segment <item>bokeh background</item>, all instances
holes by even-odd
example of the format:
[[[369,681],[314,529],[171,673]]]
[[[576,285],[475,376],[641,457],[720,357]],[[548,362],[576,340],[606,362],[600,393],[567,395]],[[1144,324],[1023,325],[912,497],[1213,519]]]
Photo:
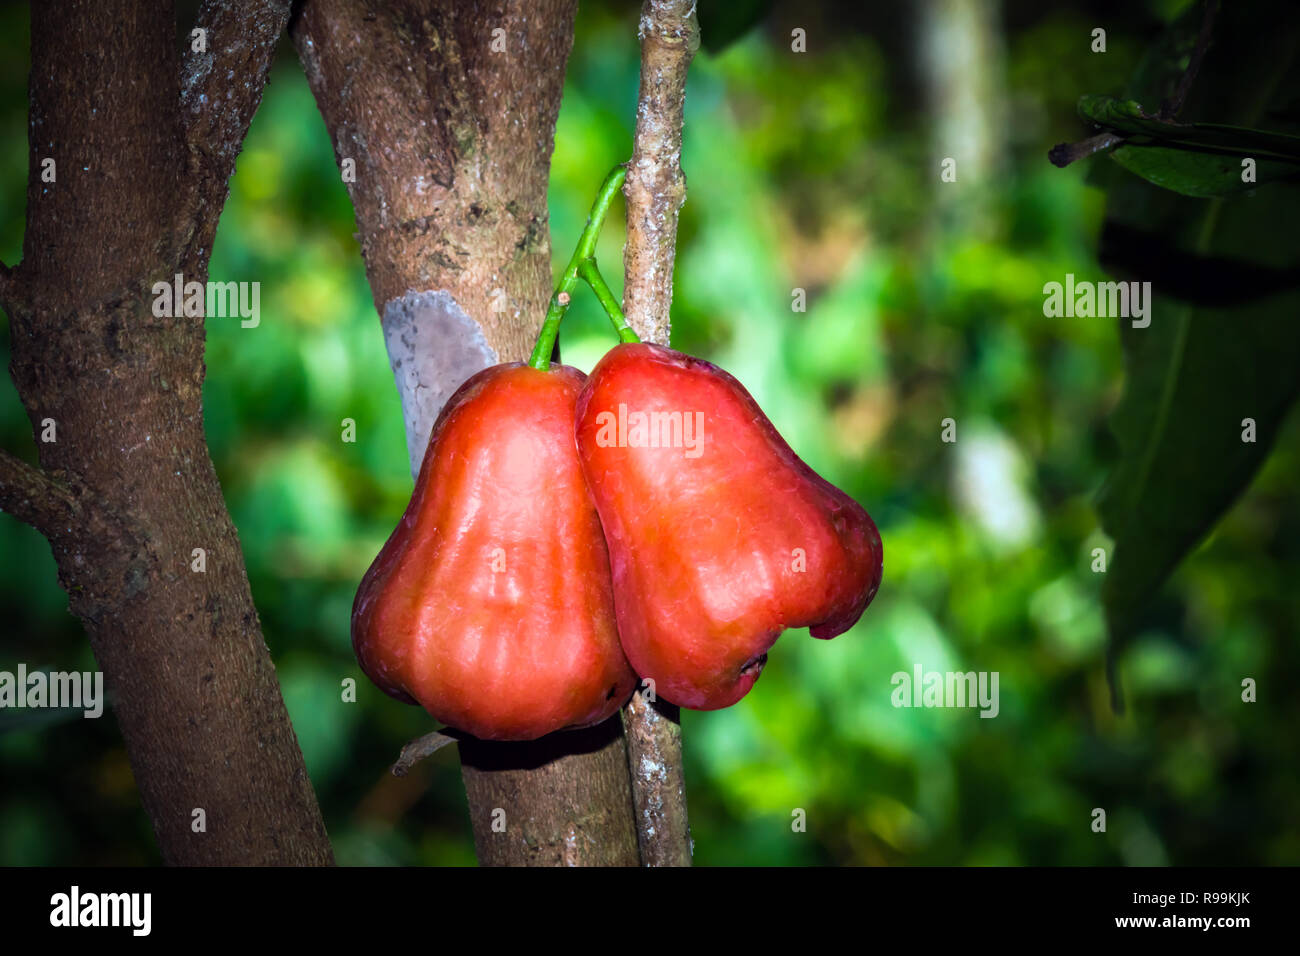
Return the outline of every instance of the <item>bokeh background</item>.
[[[1104,676],[1105,631],[1090,551],[1104,545],[1093,503],[1116,449],[1106,423],[1124,382],[1115,321],[1044,318],[1042,283],[1065,275],[1103,279],[1095,253],[1105,196],[1087,183],[1088,161],[1060,171],[1045,160],[1048,146],[1085,135],[1073,109],[1080,93],[1120,93],[1145,48],[1187,3],[932,0],[876,4],[784,3],[721,51],[702,50],[691,69],[683,159],[690,191],[681,222],[672,341],[736,373],[805,460],[868,506],[886,541],[885,585],[861,623],[831,643],[792,631],[779,641],[755,690],[728,711],[683,715],[691,824],[698,864],[1280,864],[1300,859],[1297,622],[1300,618],[1300,425],[1296,415],[1249,491],[1179,570],[1120,662],[1130,710],[1113,713]],[[424,712],[392,702],[362,678],[349,649],[349,611],[356,584],[400,515],[411,488],[400,409],[329,139],[291,49],[284,48],[240,159],[216,242],[211,279],[261,282],[261,326],[208,319],[207,429],[213,456],[241,539],[262,626],[341,864],[462,864],[475,860],[456,754],[445,750],[400,781],[386,772],[402,743],[432,728]],[[115,722],[56,712],[0,711],[0,865],[159,863]],[[583,2],[559,123],[549,204],[556,270],[568,257],[600,178],[629,153],[637,85],[636,4]],[[0,667],[94,668],[42,537],[6,516],[0,519]],[[11,4],[0,15],[0,258],[21,258],[26,172],[27,11]],[[892,673],[924,669],[999,671],[1002,712],[990,721],[969,710],[892,708]],[[582,292],[562,331],[563,360],[588,369],[613,340],[592,296]],[[0,376],[0,442],[34,457],[30,427],[8,376]],[[612,216],[598,250],[608,280],[621,286],[621,215]],[[1240,702],[1240,680],[1269,677],[1258,704]],[[725,10],[705,2],[705,31],[727,32]],[[959,154],[958,184],[939,183],[940,158]],[[359,677],[359,702],[340,702],[340,680]],[[807,54],[789,52],[792,28],[807,30]],[[941,419],[957,419],[958,442],[940,442]],[[1107,29],[1107,53],[1089,52],[1095,26]],[[1107,833],[1091,831],[1092,808],[1108,810]],[[792,808],[807,810],[807,833],[791,832]],[[357,442],[340,441],[342,419],[355,419]],[[792,311],[793,289],[806,290],[807,312]]]

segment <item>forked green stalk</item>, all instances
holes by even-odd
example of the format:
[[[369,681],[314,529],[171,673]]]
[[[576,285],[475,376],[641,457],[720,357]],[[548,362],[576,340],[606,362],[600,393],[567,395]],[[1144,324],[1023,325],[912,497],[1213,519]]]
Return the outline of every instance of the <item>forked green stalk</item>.
[[[610,172],[601,186],[575,250],[556,287],[529,363],[531,367],[544,371],[548,368],[561,321],[570,304],[579,279],[583,279],[590,285],[623,342],[636,342],[640,340],[629,327],[613,293],[598,272],[594,257],[595,245],[604,220],[614,196],[622,186],[626,176],[626,166],[618,165]]]
[[[613,292],[600,274],[594,257],[582,261],[579,265],[579,275],[588,283],[613,325],[621,341],[625,343],[638,343],[640,339],[627,323],[626,318]]]

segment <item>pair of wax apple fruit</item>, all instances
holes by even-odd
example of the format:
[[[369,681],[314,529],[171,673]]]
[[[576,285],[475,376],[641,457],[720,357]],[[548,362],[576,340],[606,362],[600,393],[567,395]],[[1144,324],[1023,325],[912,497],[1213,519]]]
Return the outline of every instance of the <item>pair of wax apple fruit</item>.
[[[709,710],[730,706],[749,692],[782,630],[810,624],[813,637],[832,638],[853,626],[876,593],[882,574],[882,541],[866,510],[799,460],[738,380],[713,365],[658,345],[624,343],[611,350],[587,377],[572,367],[501,364],[468,379],[448,402],[434,425],[409,507],[360,585],[353,610],[352,639],[362,668],[374,683],[395,698],[418,704],[451,727],[484,739],[523,740],[604,721],[624,704],[642,676],[660,697],[684,707]]]

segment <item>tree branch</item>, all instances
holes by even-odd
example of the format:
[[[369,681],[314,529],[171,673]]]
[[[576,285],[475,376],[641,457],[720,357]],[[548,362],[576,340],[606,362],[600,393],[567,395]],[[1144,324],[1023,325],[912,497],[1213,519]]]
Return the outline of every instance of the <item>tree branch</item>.
[[[31,5],[30,123],[27,214],[19,297],[10,314],[11,374],[29,417],[57,425],[57,440],[38,445],[43,473],[6,455],[0,462],[6,508],[46,527],[70,610],[81,619],[109,691],[143,806],[152,821],[164,861],[173,864],[309,865],[333,862],[328,839],[253,604],[239,545],[203,435],[203,322],[153,314],[147,293],[153,280],[182,271],[203,279],[223,192],[198,181],[223,166],[192,167],[196,157],[184,135],[173,5],[125,0],[71,0]],[[231,86],[220,110],[251,110],[264,77],[214,75]],[[58,188],[50,190],[40,174],[46,159],[57,160]],[[232,35],[211,49],[237,50],[251,45],[248,37]]]
[[[66,530],[68,525],[77,521],[75,498],[67,487],[52,478],[44,471],[21,460],[6,451],[0,450],[0,509],[34,528],[49,539]]]
[[[1219,9],[1219,0],[1205,0],[1205,4],[1201,26],[1186,68],[1173,95],[1162,104],[1157,117],[1162,120],[1172,120],[1180,113],[1200,68],[1212,38],[1214,25]]]
[[[679,708],[664,701],[649,702],[639,687],[623,711],[641,860],[644,866],[690,866],[692,857],[686,802]]]
[[[625,187],[627,203],[627,238],[624,256],[625,273],[624,308],[630,324],[643,340],[668,344],[673,270],[679,209],[685,200],[686,186],[680,163],[687,69],[700,43],[695,0],[645,0],[640,21],[641,59],[640,87],[634,144]]]
[[[624,303],[628,324],[646,340],[668,345],[678,214],[687,190],[680,163],[687,71],[700,42],[694,0],[645,0],[639,27],[642,59],[635,139],[625,187],[627,203]],[[623,712],[641,859],[646,866],[689,866],[691,859],[678,708],[665,702],[649,703],[638,690]]]
[[[1059,168],[1064,168],[1072,163],[1091,155],[1108,150],[1123,143],[1125,138],[1111,131],[1107,131],[1074,143],[1059,143],[1048,152],[1049,161]]]
[[[1219,9],[1219,0],[1206,0],[1201,25],[1188,63],[1173,94],[1165,100],[1153,118],[1170,123],[1181,111],[1212,40],[1214,23]],[[1049,162],[1062,169],[1079,160],[1095,154],[1105,152],[1124,144],[1126,137],[1113,130],[1105,130],[1076,143],[1060,143],[1051,148],[1048,153]]]
[[[192,246],[210,251],[218,217],[207,209],[220,210],[228,194],[230,178],[250,124],[261,101],[279,38],[287,28],[292,6],[290,0],[204,0],[193,27],[204,32],[200,40],[192,31],[185,37],[186,49],[181,68],[181,117],[194,168],[197,209],[194,214],[198,227]]]

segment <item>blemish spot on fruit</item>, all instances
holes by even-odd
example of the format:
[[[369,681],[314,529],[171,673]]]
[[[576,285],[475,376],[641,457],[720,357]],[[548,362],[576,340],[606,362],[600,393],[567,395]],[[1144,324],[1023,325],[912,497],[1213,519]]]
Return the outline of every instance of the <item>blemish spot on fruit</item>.
[[[756,680],[763,668],[767,660],[768,654],[764,653],[743,664],[739,674],[743,677],[753,676]]]

